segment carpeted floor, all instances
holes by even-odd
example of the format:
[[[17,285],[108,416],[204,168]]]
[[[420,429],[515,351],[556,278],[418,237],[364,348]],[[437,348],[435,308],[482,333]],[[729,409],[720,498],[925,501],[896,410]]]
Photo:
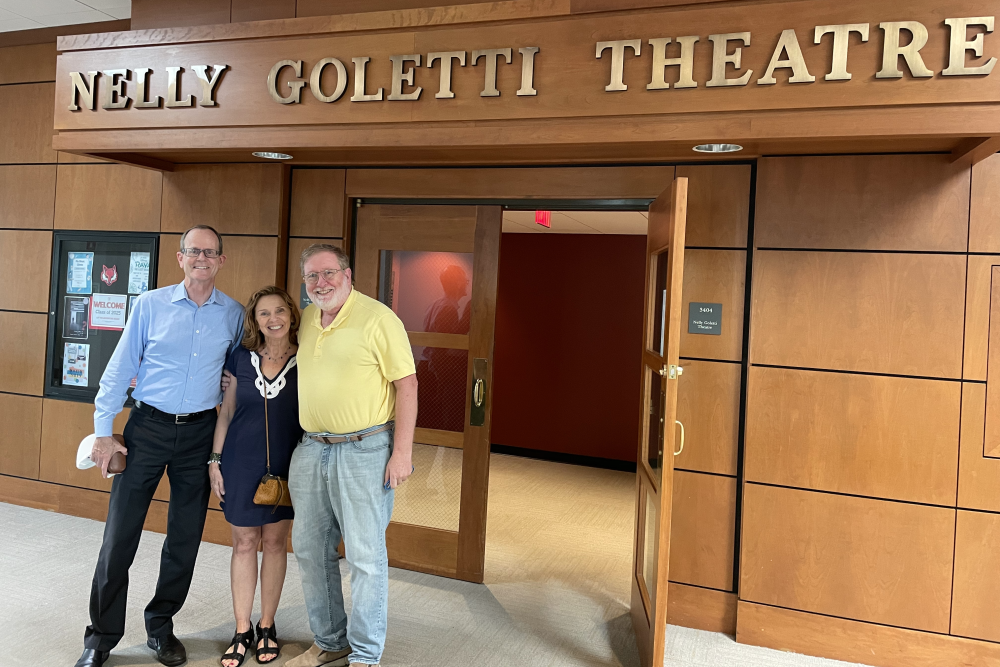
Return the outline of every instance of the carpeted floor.
[[[486,585],[476,585],[400,570],[391,570],[389,634],[383,663],[386,667],[639,666],[627,608],[631,539],[631,508],[634,477],[623,473],[497,456],[492,458]],[[5,591],[0,608],[0,667],[71,667],[82,649],[90,583],[102,535],[103,523],[0,503],[0,521],[8,538],[0,546],[0,563]],[[189,600],[175,619],[175,631],[188,648],[190,667],[214,666],[234,630],[229,587],[229,547],[203,543]],[[666,667],[842,667],[846,664],[739,645],[724,635],[673,627],[668,630]],[[162,535],[145,532],[131,575],[127,632],[107,665],[157,664],[146,646],[141,614],[154,589]],[[279,665],[311,644],[296,562],[292,555],[276,626],[285,647]]]

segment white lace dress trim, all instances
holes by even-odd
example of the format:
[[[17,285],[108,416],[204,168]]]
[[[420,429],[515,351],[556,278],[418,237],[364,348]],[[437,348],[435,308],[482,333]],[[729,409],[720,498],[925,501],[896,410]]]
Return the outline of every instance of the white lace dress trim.
[[[290,369],[294,368],[297,364],[297,357],[293,356],[288,362],[284,368],[274,381],[270,383],[267,382],[260,368],[260,358],[255,352],[250,351],[251,362],[256,372],[257,376],[255,384],[262,397],[269,399],[275,399],[286,384],[285,376]]]

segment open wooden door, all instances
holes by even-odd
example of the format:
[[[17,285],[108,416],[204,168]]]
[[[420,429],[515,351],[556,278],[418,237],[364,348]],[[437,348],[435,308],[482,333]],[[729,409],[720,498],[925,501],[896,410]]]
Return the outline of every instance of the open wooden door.
[[[363,204],[358,210],[355,244],[354,271],[356,289],[390,306],[406,326],[417,367],[419,409],[414,448],[414,474],[396,490],[393,520],[387,531],[389,561],[392,566],[476,582],[483,582],[490,443],[491,388],[495,312],[502,210],[497,206]]]
[[[682,449],[684,436],[683,425],[676,421],[677,384],[682,372],[679,363],[679,346],[682,311],[682,293],[687,197],[687,178],[676,178],[669,188],[650,205],[648,219],[646,297],[641,386],[642,416],[637,469],[635,530],[631,604],[631,613],[642,667],[662,666],[664,661],[664,644],[667,621],[667,603],[672,501],[673,457],[675,446]]]

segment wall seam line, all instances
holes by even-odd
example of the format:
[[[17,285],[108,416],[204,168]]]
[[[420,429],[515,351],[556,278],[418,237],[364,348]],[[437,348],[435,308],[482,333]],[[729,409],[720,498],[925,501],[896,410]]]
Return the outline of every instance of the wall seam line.
[[[927,507],[953,511],[957,511],[958,507],[953,505],[946,505],[929,502],[910,500],[880,496],[873,496],[847,492],[787,485],[755,480],[746,480],[746,483],[764,487],[805,492],[875,501],[888,502],[912,506]]]
[[[980,642],[996,645],[1000,645],[1000,642],[957,635],[932,630],[922,629],[852,618],[819,612],[806,610],[785,606],[755,601],[741,598],[740,602],[776,609],[851,622],[861,624],[938,636],[944,638],[950,638]]]

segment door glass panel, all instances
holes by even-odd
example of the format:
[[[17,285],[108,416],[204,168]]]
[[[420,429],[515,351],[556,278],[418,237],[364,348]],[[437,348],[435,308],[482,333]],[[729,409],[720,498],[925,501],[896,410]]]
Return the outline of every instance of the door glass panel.
[[[413,459],[414,471],[410,478],[396,489],[392,521],[447,530],[459,531],[459,520],[462,476],[463,450],[415,443],[413,447]]]
[[[658,372],[646,367],[646,394],[647,420],[645,431],[644,457],[657,488],[659,488],[662,475],[664,436],[664,394],[665,384],[662,377]]]
[[[653,314],[652,323],[651,337],[647,342],[647,348],[657,354],[664,356],[665,330],[667,265],[668,253],[665,251],[653,257],[651,263],[652,279],[651,283],[653,292],[651,305]]]
[[[647,590],[650,603],[650,617],[652,614],[652,609],[655,608],[656,580],[656,546],[658,518],[658,503],[647,487],[646,491],[643,548],[643,557],[642,578]]]
[[[389,306],[403,322],[407,331],[458,334],[470,334],[470,312],[471,278],[473,274],[473,253],[381,250],[379,300]]]
[[[457,432],[464,432],[465,420],[466,389],[468,374],[468,351],[464,350],[425,346],[412,346],[413,354],[416,365],[418,385],[418,407],[419,405],[416,427]]]

